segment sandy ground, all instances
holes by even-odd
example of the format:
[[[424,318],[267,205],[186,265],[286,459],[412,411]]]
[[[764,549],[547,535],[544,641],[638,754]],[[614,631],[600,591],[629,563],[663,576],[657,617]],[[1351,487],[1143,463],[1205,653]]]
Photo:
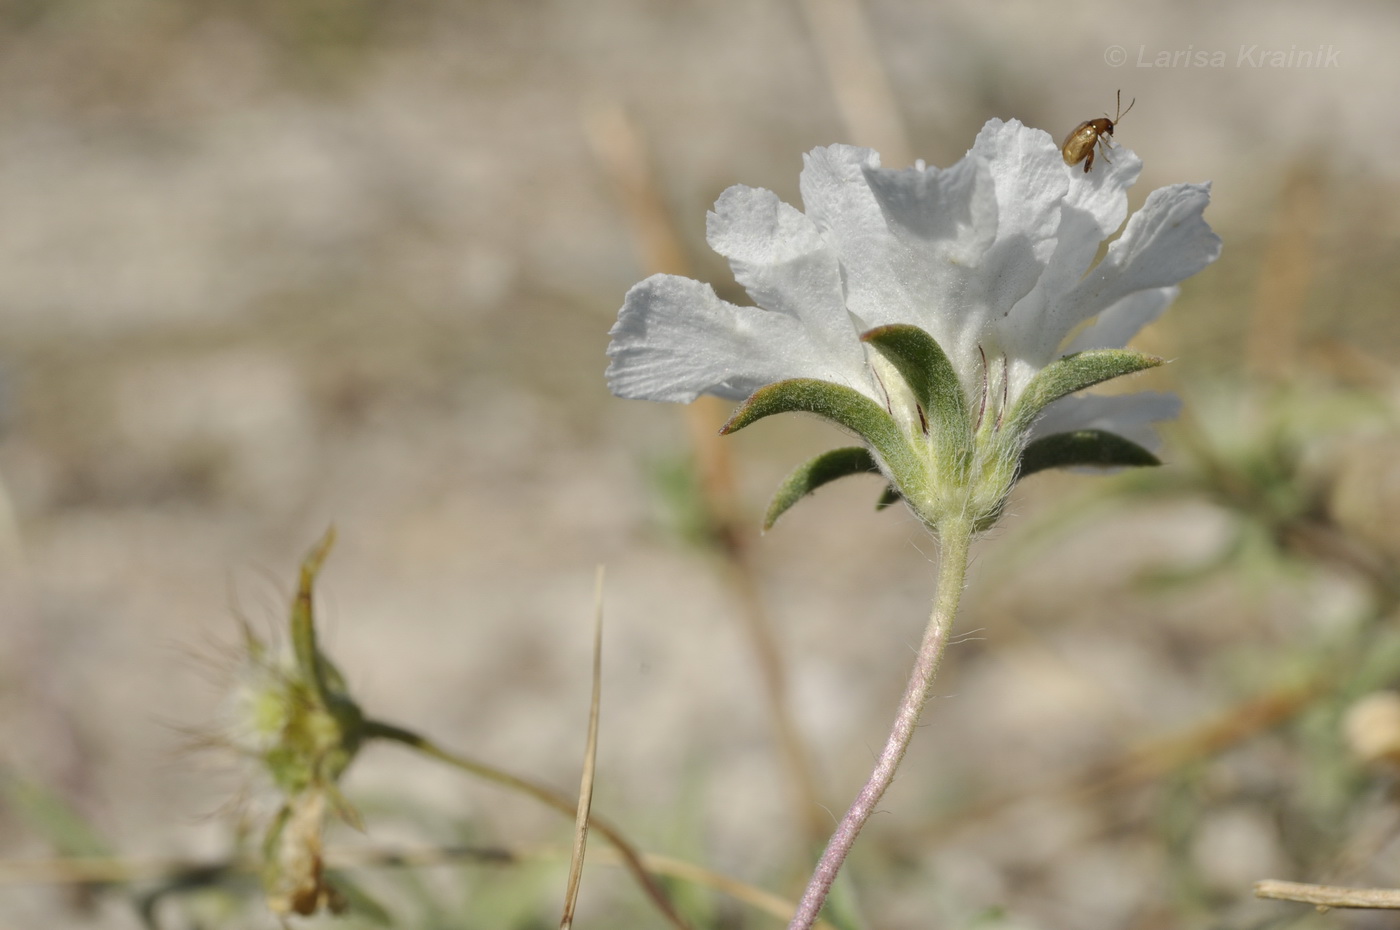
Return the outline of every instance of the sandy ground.
[[[726,284],[723,267],[703,248],[703,211],[732,182],[770,187],[792,201],[803,150],[850,138],[805,6],[769,2],[438,5],[413,12],[372,3],[257,5],[241,11],[152,2],[36,5],[0,25],[0,625],[0,755],[7,780],[44,783],[126,856],[222,855],[232,840],[220,808],[239,780],[181,752],[182,730],[218,716],[219,684],[200,670],[235,640],[235,613],[264,631],[279,622],[300,556],[332,522],[341,536],[321,584],[326,641],[366,707],[481,757],[565,787],[575,782],[585,719],[593,568],[607,565],[605,688],[598,805],[650,848],[677,850],[753,882],[781,885],[804,857],[735,596],[711,556],[679,535],[658,478],[690,455],[678,409],[611,399],[602,380],[607,333],[626,288],[648,272],[594,140],[600,114],[625,112],[652,155],[661,195],[698,275]],[[1034,792],[1143,736],[1202,719],[1239,694],[1239,652],[1324,626],[1357,600],[1345,583],[1244,598],[1228,581],[1149,597],[1133,581],[1142,569],[1190,561],[1226,537],[1222,515],[1202,503],[1119,511],[1038,536],[1029,531],[1096,479],[1059,474],[1036,479],[977,553],[963,629],[932,712],[876,827],[899,868],[880,877],[879,927],[912,927],[1005,904],[1015,927],[1164,927],[1178,854],[1208,878],[1204,895],[1243,926],[1280,912],[1241,901],[1250,882],[1290,866],[1267,802],[1236,794],[1174,853],[1144,821],[1141,796],[1081,804]],[[956,160],[988,116],[1017,117],[1058,134],[1124,95],[1138,101],[1118,135],[1148,162],[1133,202],[1163,182],[1212,179],[1228,257],[1188,292],[1154,347],[1181,359],[1158,387],[1210,378],[1238,360],[1275,201],[1292,165],[1316,165],[1330,185],[1318,214],[1317,285],[1344,306],[1373,307],[1396,242],[1399,127],[1383,115],[1396,75],[1400,14],[1385,6],[1223,4],[1202,24],[1151,7],[934,4],[871,2],[868,23],[914,151],[937,165]],[[884,733],[933,589],[933,544],[903,512],[873,513],[874,481],[824,491],[751,546],[763,600],[789,661],[793,702],[831,808],[846,804]],[[562,822],[520,801],[382,749],[360,759],[347,790],[374,803],[392,797],[502,843],[562,842]],[[770,423],[729,441],[753,535],[768,491],[789,466],[833,439],[818,423]],[[138,926],[119,900],[86,912],[54,889],[25,887],[0,894],[0,926]],[[1363,325],[1325,301],[1309,305],[1308,332],[1355,335],[1383,362],[1400,342],[1392,317]],[[53,852],[13,802],[0,810],[0,853],[25,858]],[[1222,769],[1260,797],[1288,786],[1264,747]],[[1337,67],[1263,67],[1241,53],[1318,46],[1341,49]],[[1023,794],[965,829],[937,828],[965,798]],[[423,817],[370,823],[368,841],[424,840]],[[1227,65],[1143,66],[1162,52],[1224,53]]]

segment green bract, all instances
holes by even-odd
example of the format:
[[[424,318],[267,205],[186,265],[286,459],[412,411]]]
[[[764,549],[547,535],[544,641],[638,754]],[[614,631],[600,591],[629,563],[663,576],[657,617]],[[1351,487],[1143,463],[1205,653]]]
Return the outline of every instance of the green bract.
[[[736,410],[721,432],[731,433],[769,415],[786,412],[815,413],[864,439],[867,447],[846,447],[821,454],[795,470],[780,486],[766,513],[765,529],[803,496],[838,478],[858,473],[884,473],[893,489],[931,529],[954,517],[966,517],[978,530],[994,523],[1017,476],[1056,466],[1117,466],[1157,464],[1157,458],[1134,442],[1097,429],[1049,435],[1027,445],[1028,427],[1046,405],[1084,387],[1161,364],[1161,359],[1123,350],[1093,351],[1070,355],[1039,373],[1003,422],[987,416],[984,404],[976,422],[946,355],[930,335],[911,325],[891,325],[867,332],[862,338],[876,347],[898,372],[913,399],[918,416],[904,429],[891,413],[848,387],[812,379],[790,379],[758,389]]]

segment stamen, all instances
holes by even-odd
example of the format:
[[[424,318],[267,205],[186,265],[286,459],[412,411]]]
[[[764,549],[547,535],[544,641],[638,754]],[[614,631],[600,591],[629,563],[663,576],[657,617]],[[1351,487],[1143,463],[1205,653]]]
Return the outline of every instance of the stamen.
[[[980,392],[980,402],[974,430],[978,430],[981,427],[987,406],[987,399],[989,384],[989,375],[987,357],[980,343],[977,348],[982,362],[982,382]]]
[[[998,427],[1002,426],[1002,420],[1009,406],[1009,378],[1007,377],[1008,367],[1007,358],[1004,352],[1001,357],[1001,363],[1002,399],[1001,407],[998,413]]]

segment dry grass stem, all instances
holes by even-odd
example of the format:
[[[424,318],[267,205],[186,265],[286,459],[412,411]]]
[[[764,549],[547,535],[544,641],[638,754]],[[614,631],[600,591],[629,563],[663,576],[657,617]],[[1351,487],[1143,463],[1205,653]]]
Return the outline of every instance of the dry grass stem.
[[[1341,908],[1374,909],[1400,909],[1400,889],[1366,889],[1293,882],[1269,879],[1256,882],[1254,888],[1255,895],[1260,898],[1293,901],[1315,905],[1320,909]]]
[[[597,572],[595,598],[592,685],[586,747],[576,816],[575,833],[563,912],[560,923],[561,930],[568,930],[572,927],[581,880],[585,854],[596,763],[601,684],[602,608],[604,569],[600,564]]]

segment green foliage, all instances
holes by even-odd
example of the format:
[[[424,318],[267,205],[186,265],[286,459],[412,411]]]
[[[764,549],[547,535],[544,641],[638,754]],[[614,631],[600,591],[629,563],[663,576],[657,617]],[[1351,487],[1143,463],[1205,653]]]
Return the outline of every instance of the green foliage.
[[[58,793],[38,781],[6,773],[0,779],[0,790],[9,808],[18,813],[28,828],[44,838],[58,854],[66,856],[101,856],[110,854],[111,846],[89,819]]]
[[[688,545],[704,547],[713,541],[713,518],[705,500],[694,458],[690,455],[677,455],[650,461],[646,473],[649,485],[659,511],[658,518],[663,530]]]
[[[1080,430],[1043,437],[1030,443],[1022,454],[1018,480],[1040,471],[1052,468],[1150,466],[1160,465],[1160,460],[1153,454],[1139,445],[1116,434],[1101,430]]]
[[[944,469],[955,475],[966,476],[973,454],[973,426],[966,396],[951,363],[935,339],[918,327],[900,324],[881,327],[863,334],[862,338],[877,348],[895,367],[913,392],[923,417],[928,421],[927,432]]]
[[[764,530],[771,529],[779,517],[799,500],[823,485],[845,476],[866,473],[880,474],[879,467],[865,447],[844,447],[823,453],[794,470],[782,483],[774,494],[764,518]]]
[[[1400,420],[1391,406],[1370,392],[1301,383],[1288,388],[1247,389],[1222,384],[1189,401],[1200,414],[1180,435],[1171,468],[1130,474],[1116,487],[1119,494],[1130,499],[1159,501],[1192,499],[1209,503],[1229,517],[1231,532],[1222,546],[1199,561],[1192,572],[1204,575],[1239,569],[1264,584],[1301,572],[1308,574],[1339,569],[1365,583],[1379,611],[1400,602],[1400,568],[1394,547],[1359,533],[1354,520],[1369,513],[1345,514],[1336,505],[1355,494],[1347,485],[1356,462],[1349,452],[1359,438],[1389,435],[1400,441]]]
[[[967,393],[945,353],[932,336],[912,325],[889,325],[868,331],[861,337],[878,351],[888,368],[876,366],[887,394],[886,409],[851,388],[812,379],[793,379],[761,387],[739,406],[721,432],[733,432],[769,415],[787,412],[813,412],[858,435],[869,450],[843,448],[816,457],[790,474],[775,493],[765,518],[765,529],[801,498],[827,482],[852,474],[882,471],[890,480],[890,488],[877,504],[879,510],[902,498],[922,521],[935,531],[951,521],[966,521],[977,530],[987,529],[998,519],[1017,478],[1046,468],[1084,465],[1121,466],[1156,464],[1156,458],[1133,442],[1102,431],[1086,430],[1045,438],[1025,448],[1027,430],[1045,406],[1066,395],[1101,382],[1161,364],[1161,359],[1125,350],[1094,350],[1065,357],[1039,373],[1006,417],[983,415],[975,430]]]
[[[891,471],[902,487],[922,484],[922,467],[892,416],[873,401],[851,388],[813,379],[790,379],[760,388],[739,406],[720,432],[729,434],[770,415],[787,412],[804,412],[816,414],[860,436]]]
[[[1007,417],[1007,428],[1017,431],[1027,429],[1035,419],[1048,405],[1061,398],[1112,379],[1161,365],[1163,359],[1124,349],[1101,349],[1081,352],[1063,358],[1041,370],[1032,380]]]

